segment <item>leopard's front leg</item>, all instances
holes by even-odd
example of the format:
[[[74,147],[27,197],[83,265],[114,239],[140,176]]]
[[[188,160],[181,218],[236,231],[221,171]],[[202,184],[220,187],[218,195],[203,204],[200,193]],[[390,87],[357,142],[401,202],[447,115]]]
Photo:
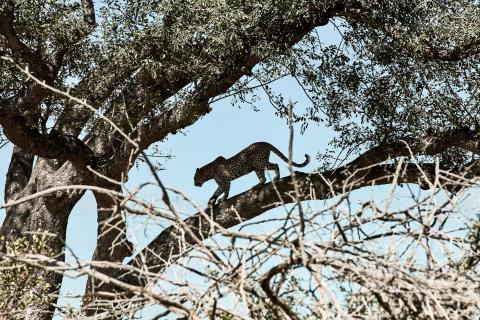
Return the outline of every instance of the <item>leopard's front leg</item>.
[[[220,194],[223,193],[223,192],[220,186],[219,186],[211,197],[208,202],[209,205],[214,205]]]
[[[221,201],[223,201],[227,199],[229,194],[230,184],[230,182],[218,181],[217,182],[218,186],[219,185],[217,189],[209,200],[209,205],[214,205],[219,196],[223,193],[224,193],[224,195]]]

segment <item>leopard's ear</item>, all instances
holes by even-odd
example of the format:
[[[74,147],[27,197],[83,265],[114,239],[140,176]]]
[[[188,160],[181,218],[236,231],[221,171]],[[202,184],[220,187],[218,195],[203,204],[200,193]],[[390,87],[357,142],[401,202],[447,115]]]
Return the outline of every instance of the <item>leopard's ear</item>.
[[[199,170],[199,168],[196,168],[196,172],[200,171]]]

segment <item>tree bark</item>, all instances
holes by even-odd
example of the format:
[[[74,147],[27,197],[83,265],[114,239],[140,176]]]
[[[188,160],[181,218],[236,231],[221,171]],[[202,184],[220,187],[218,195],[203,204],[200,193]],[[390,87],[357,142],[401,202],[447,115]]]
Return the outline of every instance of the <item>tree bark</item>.
[[[32,235],[46,232],[47,236],[43,251],[61,261],[64,259],[64,253],[67,224],[69,215],[75,204],[82,196],[83,192],[72,192],[60,191],[49,195],[33,199],[15,206],[8,207],[6,211],[6,217],[0,231],[7,243],[13,243],[21,238],[32,242]],[[10,200],[14,198],[20,198],[25,195],[29,195],[48,188],[82,182],[83,178],[69,163],[59,168],[55,167],[55,161],[41,159],[37,160],[27,184],[22,188],[28,174],[29,168],[34,158],[14,147],[14,152],[7,178],[6,190],[10,190],[9,194]],[[62,273],[49,272],[38,268],[33,276],[40,277],[42,281],[35,291],[38,296],[46,298],[51,303],[30,305],[25,314],[27,319],[51,319],[55,308],[53,303],[56,301],[62,278]],[[10,192],[16,189],[15,196]],[[45,284],[49,284],[48,288]]]
[[[34,159],[34,155],[30,153],[23,151],[20,147],[14,146],[12,153],[12,155],[6,177],[5,190],[4,200],[7,202],[16,198],[20,191],[24,189],[27,184],[32,172],[33,163]]]

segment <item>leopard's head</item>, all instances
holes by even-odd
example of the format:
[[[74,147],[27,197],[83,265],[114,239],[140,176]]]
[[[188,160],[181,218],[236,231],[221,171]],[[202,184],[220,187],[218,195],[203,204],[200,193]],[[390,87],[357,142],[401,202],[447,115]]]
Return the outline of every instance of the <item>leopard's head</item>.
[[[206,177],[206,172],[205,168],[197,168],[194,177],[194,185],[198,187],[201,187],[204,182],[208,180],[207,175]]]

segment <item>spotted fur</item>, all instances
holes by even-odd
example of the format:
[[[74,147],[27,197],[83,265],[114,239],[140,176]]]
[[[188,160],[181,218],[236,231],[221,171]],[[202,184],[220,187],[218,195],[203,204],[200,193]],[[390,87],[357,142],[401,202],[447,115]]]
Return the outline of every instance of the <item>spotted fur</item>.
[[[203,183],[213,178],[219,186],[208,202],[214,204],[219,196],[224,193],[222,201],[228,198],[231,181],[248,173],[255,171],[260,181],[259,185],[265,183],[265,170],[271,170],[275,171],[275,177],[272,179],[278,179],[280,175],[278,164],[269,162],[270,151],[279,156],[283,161],[288,162],[288,158],[280,152],[277,148],[270,144],[265,142],[258,142],[250,145],[232,157],[227,159],[221,156],[205,166],[196,169],[194,180],[195,186],[202,186]],[[306,154],[305,156],[306,160],[300,164],[292,162],[292,166],[303,167],[309,163],[310,157]]]

